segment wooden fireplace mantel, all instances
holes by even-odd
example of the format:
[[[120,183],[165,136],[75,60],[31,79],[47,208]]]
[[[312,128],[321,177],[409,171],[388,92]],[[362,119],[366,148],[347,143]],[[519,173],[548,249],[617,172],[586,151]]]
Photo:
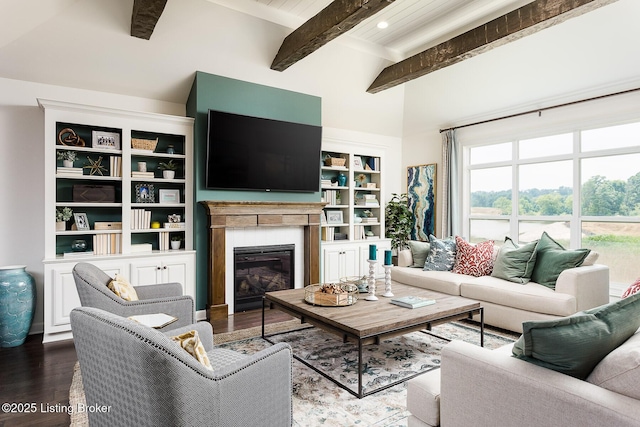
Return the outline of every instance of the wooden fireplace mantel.
[[[207,320],[225,319],[228,315],[228,305],[225,293],[226,260],[225,245],[226,228],[265,227],[283,226],[304,227],[304,284],[318,283],[320,279],[320,218],[325,202],[256,202],[234,201],[199,201],[206,210],[209,220],[208,292]]]

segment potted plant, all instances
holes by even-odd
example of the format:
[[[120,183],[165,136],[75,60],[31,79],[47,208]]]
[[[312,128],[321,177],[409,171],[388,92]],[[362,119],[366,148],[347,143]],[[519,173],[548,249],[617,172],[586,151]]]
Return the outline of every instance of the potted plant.
[[[63,209],[57,208],[56,211],[56,231],[64,231],[66,228],[66,222],[72,217],[73,213],[71,209],[67,207],[61,208]]]
[[[174,235],[172,236],[171,237],[171,249],[178,250],[176,249],[180,249],[181,245],[182,237],[179,235]]]
[[[158,166],[158,170],[159,169],[163,171],[163,178],[168,179],[172,179],[175,177],[175,173],[178,167],[178,165],[174,162],[173,158],[167,162],[159,162]]]
[[[413,215],[408,206],[408,198],[406,193],[400,194],[393,193],[391,199],[387,204],[385,210],[385,233],[386,237],[391,239],[391,243],[392,249],[396,251],[407,248],[413,220]]]
[[[57,156],[58,160],[63,160],[63,163],[64,167],[73,167],[73,163],[76,159],[78,154],[74,151],[66,150],[64,151],[58,151]]]

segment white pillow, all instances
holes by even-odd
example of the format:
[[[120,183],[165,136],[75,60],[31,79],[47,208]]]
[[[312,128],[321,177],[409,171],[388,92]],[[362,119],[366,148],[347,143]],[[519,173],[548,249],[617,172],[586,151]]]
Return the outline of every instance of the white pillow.
[[[610,353],[598,364],[587,378],[586,381],[601,387],[636,399],[640,399],[640,369],[640,332],[637,332],[615,350]]]
[[[584,260],[581,266],[589,266],[594,265],[599,256],[599,253],[595,251],[591,250]]]

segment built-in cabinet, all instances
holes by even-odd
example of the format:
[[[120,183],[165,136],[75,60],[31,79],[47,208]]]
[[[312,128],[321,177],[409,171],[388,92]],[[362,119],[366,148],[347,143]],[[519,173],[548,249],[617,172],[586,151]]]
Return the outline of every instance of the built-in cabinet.
[[[385,238],[384,208],[385,204],[383,172],[384,151],[357,146],[346,150],[347,144],[324,142],[321,161],[321,181],[322,201],[326,203],[323,214],[321,230],[323,273],[323,282],[337,281],[342,277],[364,275],[369,273],[369,245],[376,244],[377,252],[376,277],[384,276],[382,265],[384,258],[384,250],[390,249],[390,240]]]
[[[193,248],[193,118],[134,112],[45,100],[37,100],[44,111],[45,159],[45,213],[44,342],[70,338],[69,312],[80,304],[71,272],[77,262],[92,262],[112,276],[119,272],[136,285],[170,282],[182,283],[186,294],[195,295],[195,252]],[[73,211],[71,217],[62,222],[57,222],[58,212]],[[72,164],[64,159],[73,158]],[[166,175],[166,169],[174,171]]]

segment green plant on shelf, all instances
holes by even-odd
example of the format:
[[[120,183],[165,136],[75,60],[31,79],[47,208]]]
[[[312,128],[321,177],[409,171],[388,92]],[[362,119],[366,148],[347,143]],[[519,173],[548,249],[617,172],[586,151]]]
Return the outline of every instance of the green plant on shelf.
[[[66,150],[64,151],[58,151],[57,156],[57,160],[62,160],[75,161],[77,157],[77,153],[74,151]]]
[[[73,213],[71,209],[67,207],[61,208],[63,209],[57,208],[56,211],[56,221],[59,222],[63,221],[67,221],[72,217]]]
[[[158,167],[158,169],[163,170],[169,170],[176,171],[178,168],[178,164],[175,163],[173,159],[172,159],[167,162],[159,162]]]
[[[175,234],[171,236],[171,241],[182,241],[183,239],[181,235]]]

